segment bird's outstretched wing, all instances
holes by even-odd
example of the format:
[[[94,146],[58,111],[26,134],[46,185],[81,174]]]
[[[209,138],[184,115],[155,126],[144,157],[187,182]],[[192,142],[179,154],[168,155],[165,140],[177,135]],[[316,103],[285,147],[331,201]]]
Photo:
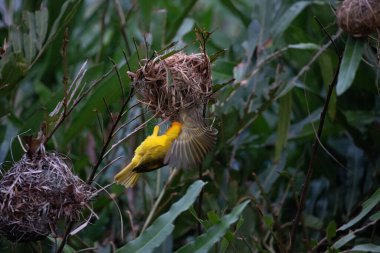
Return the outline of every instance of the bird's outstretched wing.
[[[182,112],[180,116],[181,118],[182,127],[180,135],[174,141],[170,149],[165,158],[164,163],[176,168],[193,168],[199,166],[202,162],[207,154],[212,150],[216,143],[218,130],[206,126],[199,110],[194,108],[190,111]]]

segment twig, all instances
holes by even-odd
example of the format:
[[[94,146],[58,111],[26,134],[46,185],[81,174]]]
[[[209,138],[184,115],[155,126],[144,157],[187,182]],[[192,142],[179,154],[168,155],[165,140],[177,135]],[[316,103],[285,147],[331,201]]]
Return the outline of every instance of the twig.
[[[297,229],[302,213],[306,199],[306,197],[311,179],[313,172],[313,167],[319,145],[319,141],[318,141],[321,137],[325,119],[327,114],[329,104],[332,93],[337,82],[342,57],[339,51],[336,46],[334,41],[331,37],[317,18],[315,17],[316,20],[330,40],[331,44],[333,44],[335,51],[338,57],[338,65],[336,70],[332,81],[329,87],[326,99],[320,117],[320,122],[318,128],[317,135],[312,146],[312,153],[309,162],[307,174],[302,188],[300,200],[296,215],[293,221],[292,229],[291,230],[290,239],[289,252],[293,252],[293,249],[296,237],[296,233]]]
[[[109,58],[112,63],[114,68],[116,72],[120,87],[120,90],[121,88],[123,98],[125,98],[125,93],[123,83],[121,79],[120,73],[117,70],[117,65],[113,59],[111,58]]]
[[[330,38],[329,42],[328,42],[321,47],[318,51],[312,58],[298,73],[295,77],[291,79],[290,83],[294,85],[296,81],[309,70],[311,65],[332,45],[330,44],[335,44],[334,41],[338,38],[339,38],[342,33],[342,30],[339,30],[335,35],[331,37],[329,34],[328,37]]]
[[[107,103],[107,102],[104,97],[102,99],[107,111],[109,115],[109,117],[112,122],[113,124],[114,122],[114,120],[113,115]]]
[[[106,6],[103,9],[102,16],[100,22],[99,42],[100,45],[99,46],[100,48],[96,56],[95,62],[98,63],[100,59],[103,54],[104,48],[104,42],[105,26],[106,28],[105,22],[107,14],[109,3],[109,1],[105,1],[104,5]]]
[[[87,180],[87,183],[90,184],[92,183],[95,176],[97,170],[104,158],[108,147],[111,142],[113,136],[113,132],[115,131],[118,124],[122,117],[123,112],[125,111],[128,104],[130,100],[133,95],[133,87],[131,87],[129,94],[127,98],[124,102],[117,117],[114,122],[108,134],[108,136],[99,156],[96,164],[93,168],[91,173]]]
[[[203,196],[204,192],[202,188],[198,200],[197,215],[199,219],[201,219],[202,213],[202,208]],[[202,225],[200,221],[198,221],[197,230],[198,235],[201,235],[202,231]],[[202,174],[202,165],[200,165],[199,168],[199,173],[198,177],[201,181],[203,177]]]
[[[104,137],[104,131],[102,123],[102,120],[100,118],[99,112],[96,108],[95,111],[97,119],[98,124],[100,129],[100,133],[102,137],[102,141],[103,145],[105,140],[104,139],[105,135]]]
[[[127,139],[141,129],[150,121],[156,117],[156,115],[154,115],[146,121],[135,129],[130,133],[126,136],[118,141],[114,144],[105,152],[104,156],[107,156],[112,150],[118,146]]]
[[[126,46],[126,48],[128,55],[131,55],[131,49],[129,44],[127,35],[125,31],[126,20],[127,20],[125,16],[124,17],[124,12],[121,5],[119,0],[115,0],[115,4],[118,16],[119,16],[120,24],[120,30],[124,41]],[[133,9],[133,6],[128,12],[128,17],[129,15]]]
[[[95,177],[97,170],[99,167],[104,158],[107,151],[107,149],[111,142],[113,138],[112,139],[114,130],[115,131],[118,124],[122,117],[124,111],[125,111],[128,104],[133,95],[134,90],[132,85],[129,94],[127,98],[123,103],[121,108],[115,121],[114,122],[106,140],[105,144],[103,146],[99,156],[97,162],[93,168],[91,173],[87,180],[88,185],[89,184],[93,184],[92,183]],[[61,243],[56,253],[60,253],[62,252],[65,245],[75,222],[70,222],[66,230]]]
[[[114,159],[103,167],[99,172],[95,175],[94,180],[102,173],[110,167],[110,166],[123,157],[124,156],[118,156],[118,157]]]
[[[63,43],[62,47],[62,51],[63,67],[64,76],[63,77],[64,93],[63,104],[64,111],[63,112],[63,118],[65,115],[67,110],[68,86],[68,79],[69,81],[68,74],[68,65],[67,50],[69,39],[68,27],[65,28]]]
[[[141,61],[139,53],[136,39],[133,37],[133,41],[135,49],[139,63]]]
[[[46,138],[45,142],[43,143],[45,144],[50,140],[53,135],[59,128],[62,124],[67,118],[79,103],[84,98],[100,83],[110,75],[113,71],[113,69],[109,70],[109,71],[99,78],[93,81],[88,89],[82,93],[79,97],[74,100],[73,104],[67,112],[66,111],[65,117],[60,117],[60,119],[53,129]]]
[[[148,58],[149,56],[149,48],[146,37],[146,34],[144,34],[144,41],[146,52],[146,59],[150,59]]]
[[[114,135],[116,134],[122,129],[134,121],[139,118],[144,114],[146,113],[142,113],[140,114],[139,114],[127,122],[123,124],[115,131]],[[128,111],[130,109],[129,107]]]

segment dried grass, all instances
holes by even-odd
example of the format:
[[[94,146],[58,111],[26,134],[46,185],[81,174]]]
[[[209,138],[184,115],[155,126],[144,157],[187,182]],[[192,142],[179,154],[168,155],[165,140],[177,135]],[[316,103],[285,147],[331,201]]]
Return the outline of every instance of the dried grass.
[[[174,120],[178,119],[179,110],[207,103],[212,93],[211,70],[209,58],[203,53],[187,55],[181,52],[164,59],[158,56],[151,60],[144,59],[141,63],[142,67],[134,73],[129,72],[134,84],[139,100],[144,104],[158,117]]]
[[[380,0],[345,0],[340,6],[337,10],[337,22],[341,28],[355,37],[364,37],[376,31],[376,29],[380,27]]]
[[[32,241],[42,239],[55,230],[56,225],[58,220],[63,219],[73,221],[81,219],[81,211],[86,207],[89,200],[93,197],[94,189],[72,173],[71,166],[67,159],[56,153],[41,153],[30,156],[26,154],[6,173],[0,181],[0,233],[12,241]]]

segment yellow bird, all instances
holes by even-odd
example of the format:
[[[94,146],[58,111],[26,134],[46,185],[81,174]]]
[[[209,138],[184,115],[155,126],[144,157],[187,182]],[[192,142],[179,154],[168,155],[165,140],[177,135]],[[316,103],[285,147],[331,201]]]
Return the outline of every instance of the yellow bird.
[[[163,135],[158,135],[159,130],[159,126],[155,126],[153,133],[149,136],[136,148],[134,156],[129,164],[114,177],[116,183],[122,184],[126,187],[132,187],[136,184],[140,173],[152,171],[160,168],[165,165],[177,168],[193,168],[200,165],[207,154],[214,147],[216,140],[217,130],[211,127],[207,127],[199,110],[194,108],[191,110],[184,110],[179,113],[178,121],[174,121],[168,130]]]
[[[134,156],[129,164],[117,174],[114,179],[116,183],[122,184],[126,187],[133,187],[136,183],[139,177],[140,173],[146,172],[158,169],[164,166],[164,159],[174,140],[177,138],[181,131],[181,123],[177,122],[173,122],[170,128],[162,135],[158,135],[159,129],[159,125],[155,126],[152,135],[149,136],[136,148]]]

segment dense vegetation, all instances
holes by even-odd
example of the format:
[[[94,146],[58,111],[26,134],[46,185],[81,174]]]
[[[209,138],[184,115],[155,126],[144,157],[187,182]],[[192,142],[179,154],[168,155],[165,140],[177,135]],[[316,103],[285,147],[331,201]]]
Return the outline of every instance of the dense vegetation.
[[[379,39],[376,33],[362,39],[353,38],[338,28],[335,19],[335,1],[304,1],[286,0],[256,1],[249,0],[121,1],[90,0],[38,1],[1,0],[0,38],[3,43],[0,64],[0,161],[4,175],[23,155],[21,136],[36,135],[43,124],[47,135],[46,150],[59,152],[71,159],[75,173],[98,189],[98,194],[84,212],[81,222],[73,223],[62,221],[56,234],[38,242],[12,243],[0,236],[1,252],[95,252],[145,252],[325,252],[380,252],[379,228],[377,222],[380,217],[380,132]],[[201,49],[194,31],[196,27],[212,33],[205,48],[213,61],[212,75],[215,97],[208,108],[208,119],[219,131],[217,146],[198,170],[173,170],[167,167],[144,175],[135,188],[126,190],[123,186],[112,184],[114,175],[129,161],[136,147],[159,121],[133,96],[127,97],[131,87],[127,72],[129,67],[133,72],[139,68],[138,60],[163,49],[181,49],[187,53],[199,53]],[[68,236],[67,228],[74,229],[75,234]],[[299,226],[293,221],[299,214]]]

